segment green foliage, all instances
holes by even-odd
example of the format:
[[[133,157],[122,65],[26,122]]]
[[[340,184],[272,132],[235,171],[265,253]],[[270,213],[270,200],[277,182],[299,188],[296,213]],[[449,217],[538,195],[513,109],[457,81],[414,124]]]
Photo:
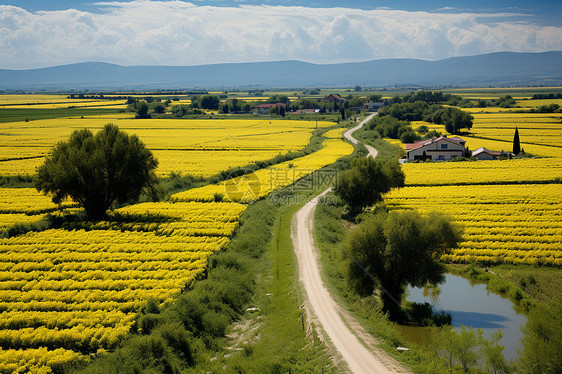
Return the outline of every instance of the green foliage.
[[[218,96],[214,95],[204,95],[199,98],[200,106],[200,107],[204,109],[215,110],[219,109],[220,103],[220,99]]]
[[[105,213],[115,202],[124,203],[138,200],[142,192],[148,190],[156,198],[156,191],[157,179],[154,171],[158,164],[152,153],[136,135],[129,135],[121,131],[114,124],[108,124],[95,135],[87,129],[74,131],[67,142],[59,142],[53,149],[43,165],[38,168],[35,186],[39,192],[52,195],[53,202],[57,204],[67,198],[71,198],[82,206],[90,218],[95,219],[102,217]]]
[[[402,135],[406,133],[413,132],[413,130],[408,121],[400,121],[394,117],[388,116],[378,117],[380,116],[374,116],[365,127],[365,131],[374,131],[380,138],[400,139]]]
[[[420,125],[416,130],[417,133],[421,135],[424,135],[428,133],[429,131],[429,130],[428,126],[424,125]]]
[[[413,131],[408,131],[403,133],[400,137],[401,142],[404,143],[412,143],[416,141],[421,139],[421,137],[412,130]]]
[[[33,176],[28,175],[19,175],[15,176],[0,176],[0,187],[5,188],[32,188],[34,184]]]
[[[515,106],[516,102],[510,95],[505,95],[496,100],[493,101],[495,105],[504,108],[510,108],[514,106]]]
[[[371,296],[376,286],[380,287],[383,304],[383,311],[388,312],[391,319],[400,319],[400,304],[406,285],[421,287],[428,283],[437,284],[444,282],[445,267],[435,259],[458,244],[461,239],[461,230],[445,215],[435,212],[430,213],[426,218],[415,211],[380,213],[369,217],[346,237],[345,248],[348,255],[347,280],[351,287],[362,296]]]
[[[460,367],[465,374],[479,369],[480,363],[485,364],[486,372],[491,372],[495,374],[509,374],[514,372],[514,368],[508,364],[503,354],[505,347],[498,344],[502,336],[501,329],[492,334],[492,338],[488,340],[483,337],[483,329],[466,328],[463,324],[459,333],[451,326],[445,326],[439,329],[433,340],[438,356],[442,357],[448,364],[450,368]]]
[[[290,103],[290,100],[288,96],[282,94],[276,95],[278,94],[271,96],[266,100],[266,103],[283,103],[287,105]]]
[[[549,373],[562,373],[562,299],[553,300],[552,304],[548,306],[540,305],[533,309],[529,315],[526,326],[523,328],[524,336],[522,342],[523,350],[520,359],[520,365],[521,372],[530,374]]]
[[[189,105],[183,104],[179,104],[181,105],[174,105],[172,108],[172,116],[178,118],[185,117],[183,116],[191,115],[204,114],[204,112]]]
[[[462,128],[466,128],[470,129],[472,126],[472,122],[473,118],[472,115],[457,108],[447,107],[437,109],[430,114],[425,114],[430,117],[425,118],[432,122],[438,124],[443,124],[447,132],[454,134],[458,133]]]
[[[137,113],[134,118],[141,119],[151,118],[151,115],[148,113],[149,109],[148,103],[144,101],[140,101],[134,104],[135,111],[137,112]]]
[[[412,103],[408,102],[394,104],[388,107],[384,107],[379,110],[379,116],[391,116],[399,120],[406,121],[423,121],[432,122],[438,124],[443,124],[449,133],[458,133],[461,129],[466,128],[471,129],[473,117],[468,113],[464,112],[458,108],[448,107],[436,104],[431,105],[423,101],[417,101]]]
[[[404,186],[404,175],[398,162],[396,159],[381,160],[370,158],[361,158],[353,161],[351,169],[345,171],[341,174],[336,194],[349,206],[351,215],[354,216],[361,212],[364,208],[382,200],[382,194],[387,192],[394,188]]]
[[[438,344],[438,348],[448,354],[450,366],[454,366],[454,362],[458,362],[462,367],[464,372],[468,372],[469,369],[477,364],[478,357],[476,349],[483,333],[482,329],[475,330],[471,327],[461,326],[461,330],[458,334],[452,326],[441,327],[436,340]]]
[[[561,111],[560,106],[555,103],[554,103],[546,105],[542,105],[535,109],[534,108],[529,111],[532,113],[560,113]]]
[[[481,350],[485,359],[485,367],[488,372],[491,371],[496,374],[504,374],[513,373],[514,369],[512,365],[508,364],[504,355],[503,356],[503,351],[505,347],[498,344],[499,340],[503,337],[503,334],[499,328],[495,333],[492,333],[491,340],[482,339],[481,344]]]
[[[463,99],[459,96],[449,94],[445,94],[441,91],[426,91],[422,90],[404,96],[403,101],[406,102],[413,103],[417,101],[421,101],[430,104],[435,104],[447,102],[449,104],[453,105]]]
[[[519,135],[518,128],[516,127],[514,135],[513,144],[513,153],[516,155],[518,155],[521,151]]]
[[[153,109],[154,113],[156,113],[161,114],[165,112],[165,106],[161,104],[156,104]]]

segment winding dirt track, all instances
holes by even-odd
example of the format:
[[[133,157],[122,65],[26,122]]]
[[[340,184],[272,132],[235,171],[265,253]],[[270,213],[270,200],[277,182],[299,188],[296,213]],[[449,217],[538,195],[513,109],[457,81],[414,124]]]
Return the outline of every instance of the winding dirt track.
[[[298,259],[300,278],[305,290],[309,306],[316,319],[341,355],[346,362],[351,372],[357,374],[387,373],[404,372],[396,363],[382,352],[373,353],[364,346],[344,322],[340,315],[341,310],[334,301],[322,281],[317,255],[317,251],[314,246],[312,233],[314,212],[319,199],[331,190],[328,189],[301,208],[293,217],[291,230],[294,249]],[[357,140],[352,137],[353,132],[363,126],[375,113],[363,121],[357,126],[345,132],[344,136],[356,145]],[[365,145],[369,151],[369,157],[377,157],[377,151],[372,147]],[[358,325],[356,322],[351,325]]]

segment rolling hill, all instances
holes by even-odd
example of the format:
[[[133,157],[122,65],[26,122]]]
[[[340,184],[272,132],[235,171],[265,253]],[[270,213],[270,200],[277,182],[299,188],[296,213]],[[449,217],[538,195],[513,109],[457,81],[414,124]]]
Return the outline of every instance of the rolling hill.
[[[349,63],[327,64],[315,64],[298,61],[289,61],[217,64],[193,66],[123,66],[107,63],[91,62],[25,70],[14,70],[0,69],[0,89],[66,89],[71,88],[112,89],[167,89],[257,87],[331,87],[360,85],[366,87],[386,87],[398,85],[457,85],[462,87],[490,85],[562,85],[562,52],[526,53],[503,52],[463,57],[454,57],[436,61],[412,59],[386,59]]]

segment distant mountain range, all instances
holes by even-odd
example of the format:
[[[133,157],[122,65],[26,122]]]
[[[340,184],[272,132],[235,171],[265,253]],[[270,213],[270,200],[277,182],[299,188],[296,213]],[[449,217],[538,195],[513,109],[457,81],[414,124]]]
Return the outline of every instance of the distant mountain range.
[[[464,57],[456,57],[435,61],[412,59],[386,59],[352,63],[316,64],[294,61],[219,64],[192,66],[122,66],[108,63],[90,62],[27,70],[14,70],[0,69],[0,89],[24,89],[28,90],[47,89],[142,89],[213,89],[276,87],[338,87],[359,85],[363,87],[386,87],[412,85],[423,86],[457,85],[461,87],[494,85],[498,86],[519,85],[562,85],[562,51],[538,53],[525,53],[503,52]]]

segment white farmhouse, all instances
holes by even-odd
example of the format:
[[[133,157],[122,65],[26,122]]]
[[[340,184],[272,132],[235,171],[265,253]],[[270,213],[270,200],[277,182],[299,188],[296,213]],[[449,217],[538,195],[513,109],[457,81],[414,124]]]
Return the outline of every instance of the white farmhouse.
[[[435,137],[431,139],[420,141],[406,145],[407,155],[408,160],[422,160],[445,161],[464,156],[465,150],[465,145],[466,141],[458,137],[453,137],[449,138],[445,136]]]

